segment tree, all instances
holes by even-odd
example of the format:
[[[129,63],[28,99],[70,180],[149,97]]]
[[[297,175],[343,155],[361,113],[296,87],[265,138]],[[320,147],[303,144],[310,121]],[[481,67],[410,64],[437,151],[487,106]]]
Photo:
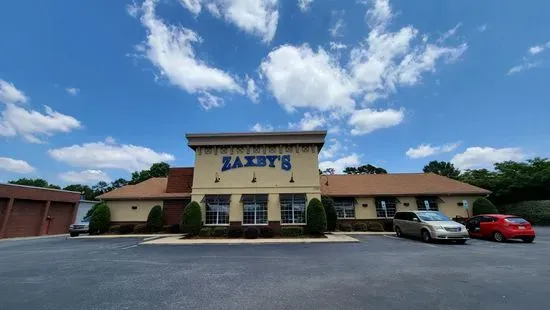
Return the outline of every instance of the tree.
[[[102,202],[102,203],[96,205],[94,209],[95,209],[91,215],[89,226],[89,230],[90,234],[101,234],[106,232],[109,230],[110,222],[110,210],[106,203]]]
[[[472,212],[475,217],[475,215],[484,214],[494,214],[498,213],[498,211],[494,204],[489,200],[485,198],[478,198],[478,199],[474,201],[472,208]]]
[[[346,167],[343,171],[344,173],[349,174],[387,174],[387,172],[384,168],[373,166],[374,165],[366,164],[368,165],[364,165],[357,167]]]
[[[46,180],[39,178],[35,179],[27,178],[20,178],[20,179],[13,181],[13,180],[8,182],[9,184],[13,184],[30,186],[47,188],[60,189],[60,186],[58,186],[53,184],[49,184]]]
[[[325,212],[327,224],[327,231],[334,231],[336,228],[337,220],[337,216],[336,211],[334,207],[334,202],[331,198],[326,196],[322,196],[321,201],[323,205]]]
[[[97,184],[92,187],[92,188],[94,191],[96,196],[100,195],[107,192],[111,190],[112,189],[108,186],[110,185],[104,181],[99,181]]]
[[[334,175],[336,171],[335,170],[334,168],[329,168],[325,169],[322,173],[322,174],[333,175]]]
[[[309,201],[306,213],[307,219],[307,224],[306,222],[308,233],[314,235],[321,235],[326,231],[327,227],[327,220],[324,209],[323,205],[319,199],[314,198]]]
[[[80,192],[81,194],[85,200],[94,200],[96,196],[95,193],[91,187],[87,185],[77,184],[73,184],[67,186],[63,188],[64,190]]]
[[[190,235],[198,235],[202,227],[202,212],[199,204],[195,201],[191,201],[186,207],[182,215],[180,226],[182,231],[187,233]]]
[[[458,179],[461,171],[454,167],[453,163],[443,161],[439,161],[433,160],[435,161],[431,161],[426,165],[424,166],[423,171],[423,172],[428,173],[433,173],[454,179]]]
[[[163,216],[162,207],[159,205],[155,205],[150,211],[148,215],[147,222],[147,227],[150,232],[158,232],[162,230],[163,224]]]
[[[128,181],[123,178],[120,178],[111,182],[111,188],[114,189],[122,187],[128,184]]]
[[[149,170],[150,172],[151,177],[167,177],[169,172],[170,167],[169,164],[162,162],[158,163],[156,163],[151,166]]]

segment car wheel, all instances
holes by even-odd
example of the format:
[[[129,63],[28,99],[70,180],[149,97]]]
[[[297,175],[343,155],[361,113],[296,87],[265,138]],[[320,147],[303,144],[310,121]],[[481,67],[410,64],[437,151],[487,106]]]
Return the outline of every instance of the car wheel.
[[[431,237],[429,232],[426,230],[422,230],[421,234],[422,238],[422,241],[425,242],[429,242],[431,241]]]
[[[498,242],[505,242],[506,240],[505,236],[500,232],[497,231],[493,233],[493,239]]]
[[[457,240],[456,243],[459,244],[463,245],[466,244],[466,240]]]
[[[521,239],[524,241],[522,242],[528,243],[532,243],[534,241],[535,237],[525,237]]]
[[[76,237],[80,234],[77,232],[71,232],[70,235],[72,237]]]
[[[395,227],[395,232],[397,237],[401,237],[403,236],[400,228],[399,227]]]

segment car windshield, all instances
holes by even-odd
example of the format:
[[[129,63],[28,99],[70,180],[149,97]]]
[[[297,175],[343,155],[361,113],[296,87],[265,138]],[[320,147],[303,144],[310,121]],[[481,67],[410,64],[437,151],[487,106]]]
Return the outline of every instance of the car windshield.
[[[421,220],[426,221],[450,221],[450,220],[447,216],[440,212],[420,212],[422,213],[417,213],[418,216]]]
[[[525,219],[517,217],[509,217],[504,220],[510,223],[517,224],[525,224],[529,222],[525,220]]]

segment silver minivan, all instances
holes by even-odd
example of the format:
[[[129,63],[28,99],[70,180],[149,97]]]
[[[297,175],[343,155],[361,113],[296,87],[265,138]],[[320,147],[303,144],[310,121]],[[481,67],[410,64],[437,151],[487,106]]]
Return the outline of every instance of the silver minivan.
[[[458,243],[464,244],[469,239],[469,235],[465,226],[452,220],[442,213],[438,211],[402,211],[396,213],[393,220],[393,226],[397,236],[400,237],[405,236],[420,237],[425,242],[429,242],[433,240],[452,240]]]

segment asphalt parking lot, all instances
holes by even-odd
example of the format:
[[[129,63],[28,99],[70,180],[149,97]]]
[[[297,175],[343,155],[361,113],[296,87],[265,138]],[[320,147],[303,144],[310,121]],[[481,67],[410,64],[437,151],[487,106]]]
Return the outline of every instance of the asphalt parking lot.
[[[482,240],[470,240],[467,245],[441,244],[425,244],[411,239],[399,239],[392,236],[359,236],[361,243],[339,244],[234,245],[165,246],[156,245],[139,245],[141,239],[76,239],[54,238],[0,242],[0,309],[270,309],[515,309],[548,309],[550,274],[550,228],[539,228],[537,238],[534,244],[512,243],[501,244]]]

